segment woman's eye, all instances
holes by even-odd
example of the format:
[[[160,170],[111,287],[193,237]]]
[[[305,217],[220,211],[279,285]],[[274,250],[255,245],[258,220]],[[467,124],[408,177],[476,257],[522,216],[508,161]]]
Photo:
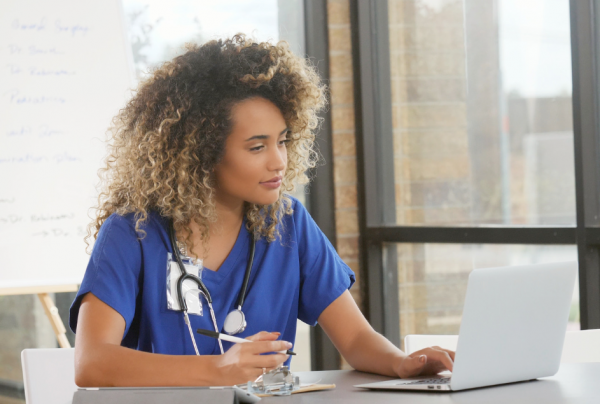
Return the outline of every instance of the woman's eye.
[[[261,150],[265,148],[265,145],[260,145],[256,146],[249,148],[249,151],[256,152]],[[278,141],[278,143],[281,147],[282,146],[290,142],[290,139],[286,138],[283,139]]]

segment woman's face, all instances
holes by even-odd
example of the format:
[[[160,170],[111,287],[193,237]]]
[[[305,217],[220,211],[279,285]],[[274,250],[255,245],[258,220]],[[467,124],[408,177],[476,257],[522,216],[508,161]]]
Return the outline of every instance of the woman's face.
[[[261,97],[256,97],[236,103],[232,109],[233,130],[226,140],[225,151],[222,161],[216,166],[215,171],[217,186],[217,197],[220,202],[234,204],[245,201],[256,204],[267,205],[276,202],[278,198],[282,180],[287,166],[287,151],[286,146],[288,129],[281,111],[271,102]]]

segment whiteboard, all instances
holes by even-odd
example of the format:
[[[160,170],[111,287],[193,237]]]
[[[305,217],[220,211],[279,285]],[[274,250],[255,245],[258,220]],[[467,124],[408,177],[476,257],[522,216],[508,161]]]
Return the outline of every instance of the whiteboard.
[[[106,154],[106,133],[112,119],[128,99],[133,82],[131,50],[126,39],[121,3],[117,0],[1,0],[0,5],[0,288],[80,283],[89,260],[83,240],[97,196],[98,171]]]

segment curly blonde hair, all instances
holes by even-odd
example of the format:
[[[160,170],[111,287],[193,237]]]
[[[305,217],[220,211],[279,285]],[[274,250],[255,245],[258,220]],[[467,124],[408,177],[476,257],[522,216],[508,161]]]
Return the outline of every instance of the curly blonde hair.
[[[285,40],[273,45],[268,42],[257,43],[241,33],[228,39],[211,41],[203,45],[187,44],[185,53],[155,69],[147,79],[140,83],[134,96],[113,120],[109,131],[107,164],[99,171],[100,191],[95,219],[88,226],[85,241],[89,248],[89,238],[96,239],[101,226],[112,213],[123,215],[134,212],[136,223],[135,228],[141,238],[146,235],[142,228],[150,210],[155,210],[162,216],[172,219],[176,230],[182,232],[189,252],[193,250],[192,231],[188,224],[193,219],[199,227],[202,242],[208,240],[210,224],[216,222],[214,168],[224,155],[226,138],[232,129],[231,109],[236,103],[255,97],[262,97],[274,103],[280,110],[289,128],[287,148],[288,162],[277,201],[271,205],[244,204],[248,230],[270,242],[279,236],[278,224],[284,215],[292,213],[290,198],[286,194],[294,191],[296,184],[308,183],[307,170],[315,166],[318,156],[314,148],[315,130],[322,120],[317,114],[326,104],[326,87],[321,81],[315,67],[306,60],[293,54]]]

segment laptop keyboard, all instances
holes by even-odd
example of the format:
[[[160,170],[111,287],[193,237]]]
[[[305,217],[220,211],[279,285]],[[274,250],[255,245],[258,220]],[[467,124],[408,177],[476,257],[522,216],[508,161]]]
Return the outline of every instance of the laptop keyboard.
[[[447,377],[449,378],[441,378],[429,379],[419,380],[411,382],[408,382],[398,383],[398,385],[413,385],[434,384],[449,384],[451,379],[451,378]]]

